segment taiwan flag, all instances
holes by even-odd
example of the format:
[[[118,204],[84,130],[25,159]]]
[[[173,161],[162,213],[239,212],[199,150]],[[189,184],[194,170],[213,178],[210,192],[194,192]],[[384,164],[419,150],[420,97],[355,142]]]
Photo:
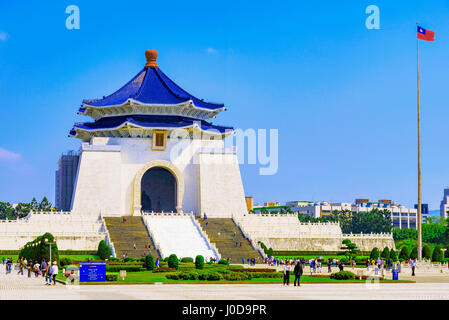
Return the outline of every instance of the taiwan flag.
[[[434,41],[434,38],[435,32],[428,30],[425,29],[419,26],[417,26],[417,38],[421,40],[430,41]]]

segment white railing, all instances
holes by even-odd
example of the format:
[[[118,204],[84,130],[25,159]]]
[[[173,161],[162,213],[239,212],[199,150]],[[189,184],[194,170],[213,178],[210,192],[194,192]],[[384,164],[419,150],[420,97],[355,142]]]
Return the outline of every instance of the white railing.
[[[201,236],[204,238],[209,248],[207,249],[211,249],[214,252],[217,259],[219,260],[221,259],[221,255],[216,247],[215,243],[212,242],[205,231],[203,229],[199,222],[192,216],[191,218]]]
[[[393,237],[392,233],[376,233],[362,234],[364,233],[356,234],[351,233],[349,234],[342,234],[342,237],[345,238],[391,238]]]
[[[105,221],[102,215],[100,214],[99,220],[100,219],[102,223],[102,231],[106,233],[105,237],[105,241],[107,245],[111,248],[111,252],[113,257],[116,258],[116,251],[113,242],[111,238]]]
[[[254,242],[256,241],[249,241],[251,240],[249,236],[245,231],[244,229],[238,222],[235,218],[234,214],[231,218],[233,222],[239,229],[243,235],[245,239],[247,239],[254,250],[258,251],[261,255],[264,260],[266,257],[266,255],[264,251],[259,245]]]
[[[157,242],[155,237],[151,230],[150,229],[147,223],[146,218],[145,220],[142,216],[142,220],[147,231],[149,235],[152,240],[156,250],[157,250],[162,260],[163,259],[166,257],[162,254],[162,250],[160,250],[160,246],[159,242]],[[151,213],[150,215],[152,215]]]

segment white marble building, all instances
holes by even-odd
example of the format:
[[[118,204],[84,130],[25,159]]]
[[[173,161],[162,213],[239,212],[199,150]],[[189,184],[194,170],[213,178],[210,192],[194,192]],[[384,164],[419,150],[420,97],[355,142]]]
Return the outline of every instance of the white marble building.
[[[227,217],[246,213],[246,206],[243,188],[235,148],[224,148],[224,138],[234,132],[233,128],[214,125],[207,121],[225,109],[224,105],[205,102],[187,93],[162,73],[156,63],[157,52],[149,49],[146,53],[147,64],[141,72],[123,87],[109,96],[96,100],[84,100],[79,113],[93,118],[95,122],[75,124],[70,135],[82,140],[81,153],[72,204],[72,211],[84,214],[99,214],[107,216],[139,215],[143,212],[160,212],[165,211],[206,213],[211,217]]]

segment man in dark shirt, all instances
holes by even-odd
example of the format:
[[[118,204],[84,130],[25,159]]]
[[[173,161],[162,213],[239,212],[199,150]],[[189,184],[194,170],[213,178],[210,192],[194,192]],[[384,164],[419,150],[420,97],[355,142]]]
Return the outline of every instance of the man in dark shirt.
[[[295,278],[294,281],[294,285],[295,287],[297,282],[299,287],[300,285],[300,279],[303,273],[303,269],[302,265],[300,261],[298,261],[295,266],[294,271]]]

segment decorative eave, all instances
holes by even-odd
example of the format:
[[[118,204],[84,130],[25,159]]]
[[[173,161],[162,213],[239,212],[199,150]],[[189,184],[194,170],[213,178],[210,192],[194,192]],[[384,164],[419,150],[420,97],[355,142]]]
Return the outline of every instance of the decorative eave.
[[[70,132],[69,137],[77,138],[87,142],[93,137],[127,138],[152,138],[154,130],[167,130],[169,133],[178,129],[183,129],[188,130],[190,136],[193,137],[192,134],[194,130],[199,130],[203,135],[206,134],[212,136],[218,136],[222,139],[234,133],[234,129],[230,129],[223,132],[219,132],[215,130],[201,128],[201,126],[195,124],[177,127],[167,127],[161,126],[148,128],[128,122],[114,128],[108,129],[92,129],[78,128],[75,126]]]
[[[218,113],[227,109],[224,107],[213,110],[197,106],[195,104],[193,100],[176,104],[146,104],[130,98],[123,102],[125,103],[98,107],[96,106],[92,106],[86,103],[83,103],[78,112],[78,114],[88,116],[96,120],[105,117],[135,114],[158,115],[175,115],[184,116],[201,119],[210,119],[215,118]]]

